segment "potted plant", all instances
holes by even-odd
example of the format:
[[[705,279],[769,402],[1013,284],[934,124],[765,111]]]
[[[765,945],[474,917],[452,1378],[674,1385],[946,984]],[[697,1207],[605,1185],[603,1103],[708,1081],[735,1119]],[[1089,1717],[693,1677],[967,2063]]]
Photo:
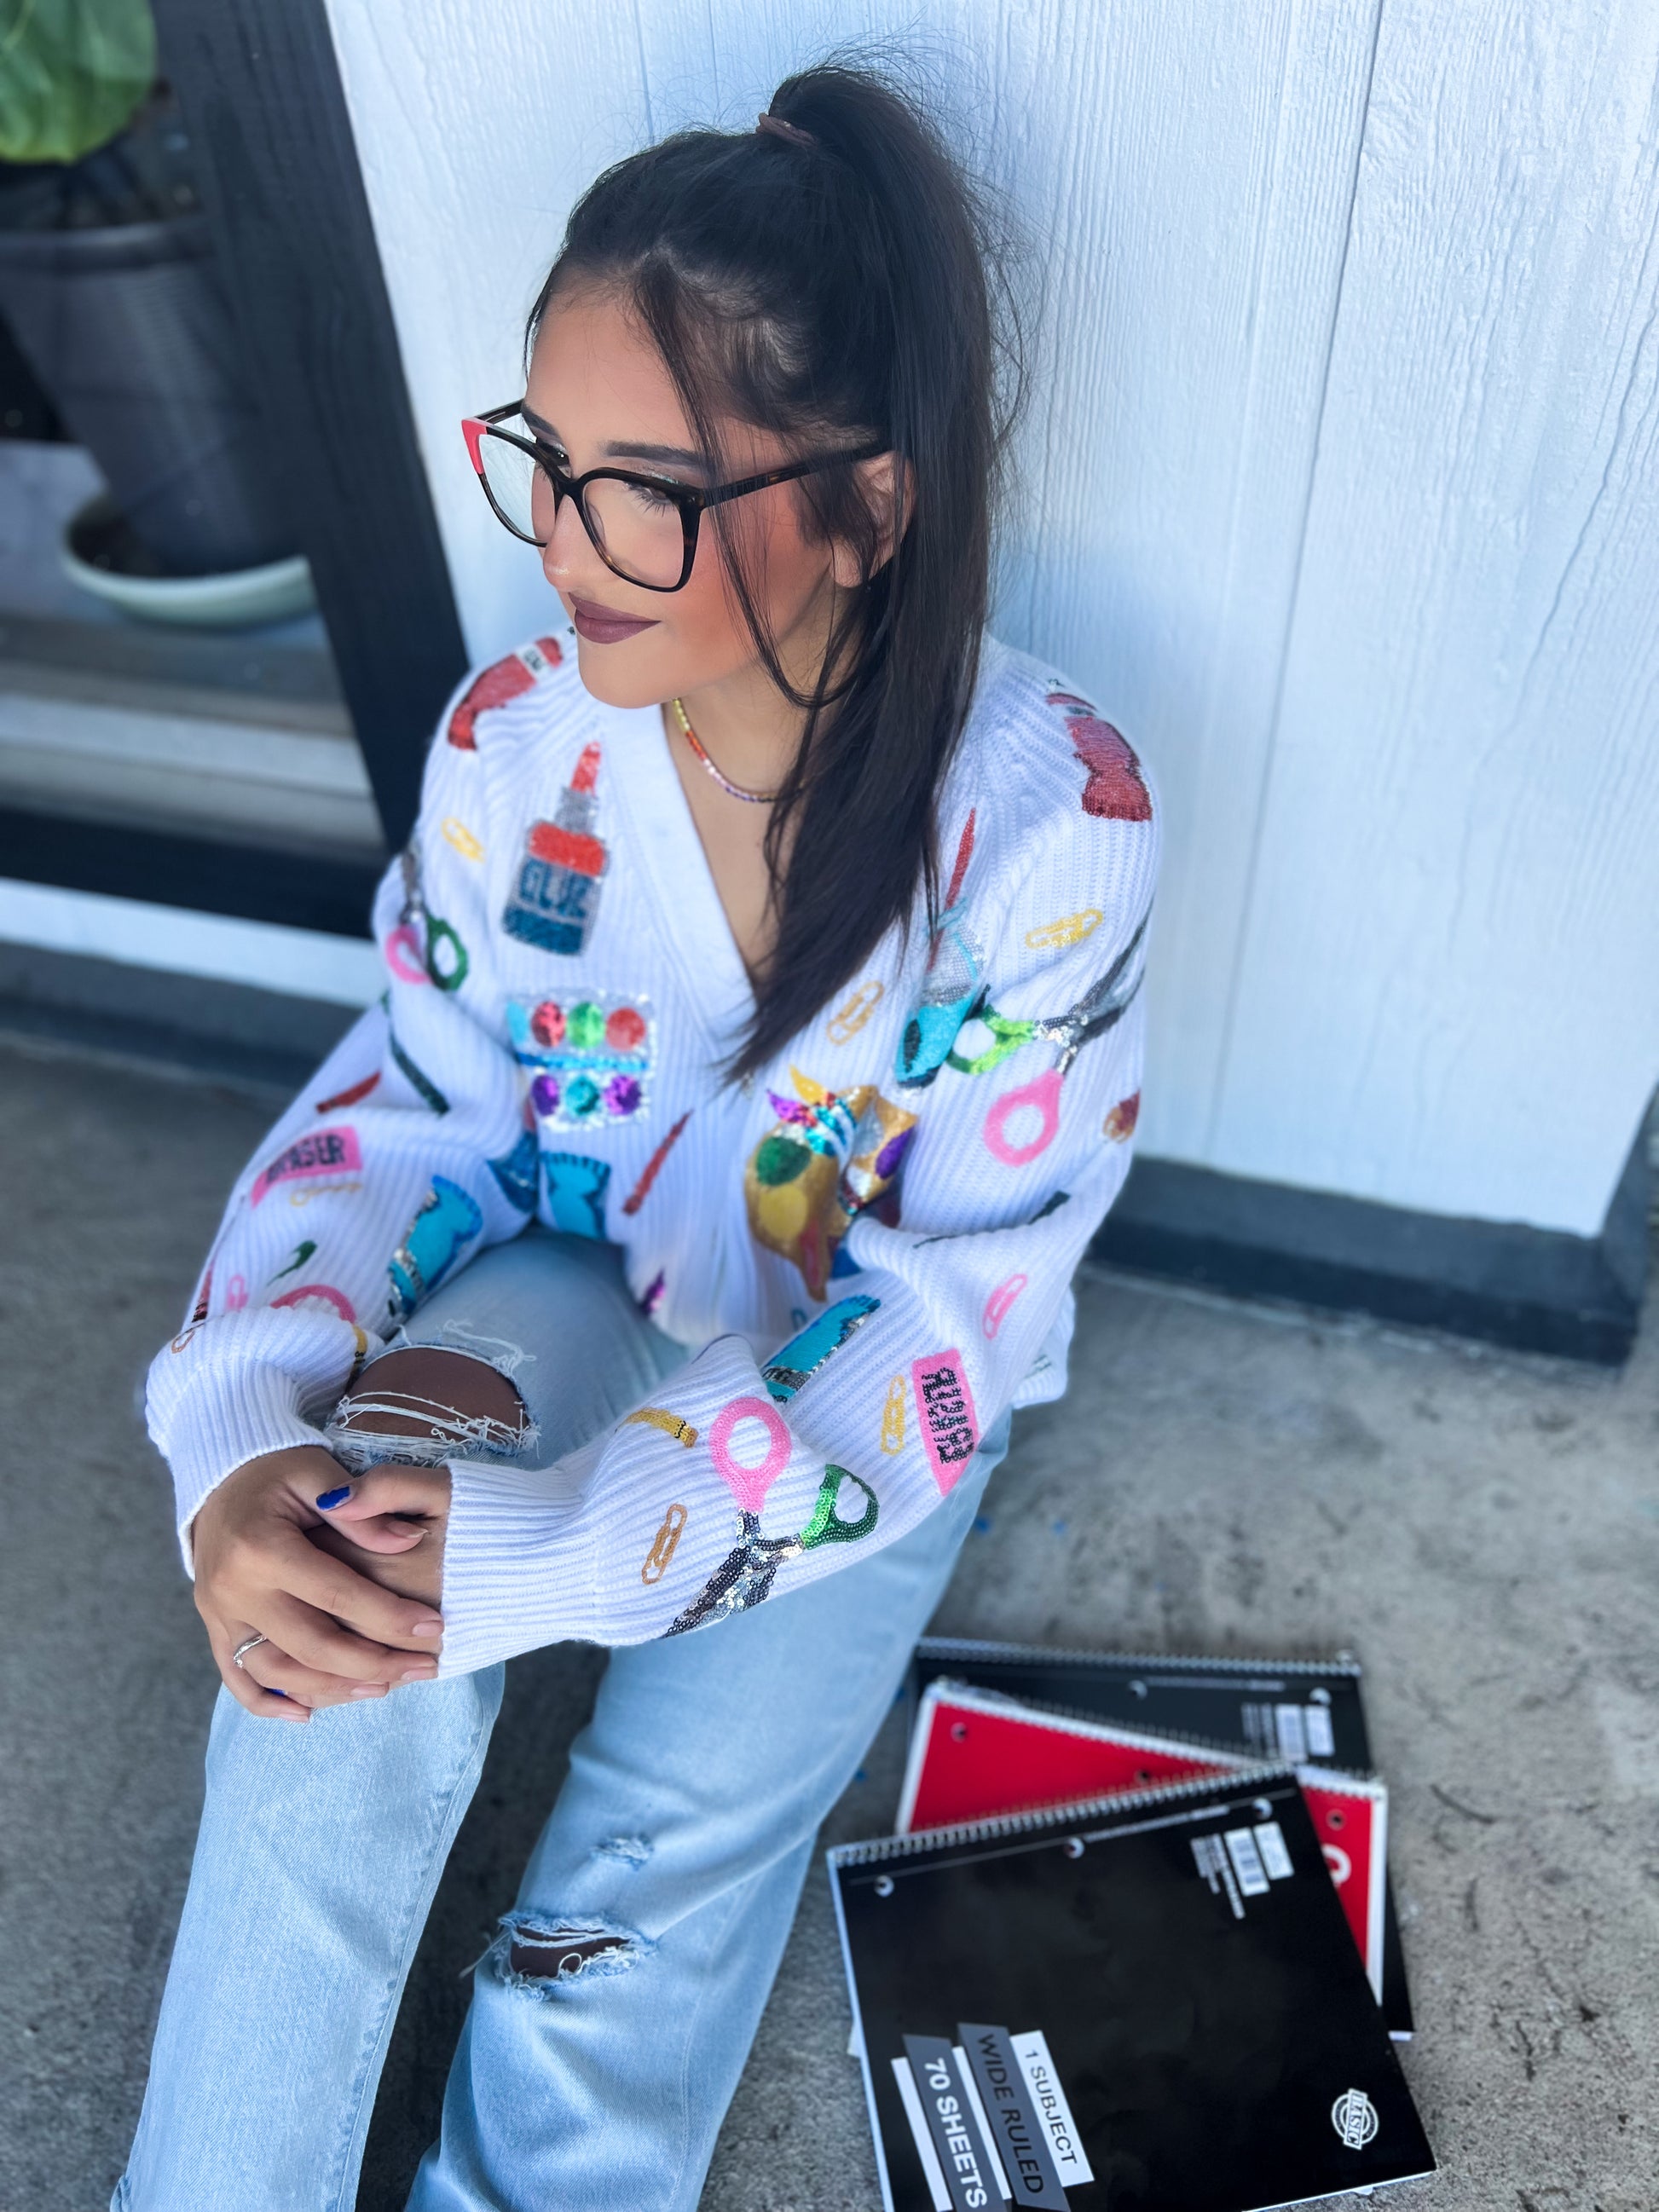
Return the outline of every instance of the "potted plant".
[[[190,169],[187,139],[169,89],[156,79],[155,30],[148,0],[15,0],[9,11],[0,5],[0,312],[70,434],[91,453],[109,489],[70,521],[64,558],[77,580],[138,614],[185,622],[246,622],[297,612],[312,604],[309,576],[277,500]]]

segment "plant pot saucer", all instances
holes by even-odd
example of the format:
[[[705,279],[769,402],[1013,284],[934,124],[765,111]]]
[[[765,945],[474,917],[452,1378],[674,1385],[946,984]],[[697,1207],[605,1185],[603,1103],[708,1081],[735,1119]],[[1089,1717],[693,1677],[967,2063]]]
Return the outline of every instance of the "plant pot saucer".
[[[215,629],[251,626],[291,618],[313,610],[316,601],[308,566],[302,555],[234,571],[194,575],[169,574],[137,535],[108,493],[101,493],[78,510],[65,525],[60,557],[64,572],[82,589],[136,617],[153,622]]]

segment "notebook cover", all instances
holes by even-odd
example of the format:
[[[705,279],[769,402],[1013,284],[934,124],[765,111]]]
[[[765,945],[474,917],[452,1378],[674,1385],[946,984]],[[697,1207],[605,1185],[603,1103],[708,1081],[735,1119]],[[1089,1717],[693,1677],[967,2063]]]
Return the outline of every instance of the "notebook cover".
[[[1358,1662],[1346,1655],[1313,1661],[1251,1656],[1239,1659],[1056,1649],[973,1639],[923,1638],[917,1646],[911,1681],[918,1697],[928,1680],[942,1674],[1034,1702],[1066,1707],[1160,1732],[1170,1730],[1226,1743],[1258,1758],[1333,1764],[1352,1772],[1369,1772],[1374,1765],[1366,1725]],[[1413,2033],[1413,2017],[1392,1885],[1385,1878],[1383,1898],[1383,2007],[1392,2034],[1403,2040]]]
[[[1109,2212],[1256,2212],[1432,2172],[1433,2158],[1328,1878],[1307,1804],[1291,1772],[1261,1767],[1090,1806],[838,1848],[827,1853],[887,2212],[994,2212],[1001,2202]]]
[[[925,1690],[911,1739],[896,1831],[902,1834],[1237,1771],[1255,1763],[1227,1750],[1051,1711],[937,1677]],[[1332,1879],[1373,1989],[1381,2002],[1387,1792],[1380,1782],[1304,1765],[1297,1770]]]

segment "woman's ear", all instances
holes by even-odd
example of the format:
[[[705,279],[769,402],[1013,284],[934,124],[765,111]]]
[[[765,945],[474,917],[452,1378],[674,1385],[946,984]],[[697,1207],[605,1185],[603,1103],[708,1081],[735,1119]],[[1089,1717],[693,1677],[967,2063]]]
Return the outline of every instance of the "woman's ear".
[[[876,547],[870,570],[872,576],[887,564],[909,523],[915,505],[915,477],[913,464],[890,451],[857,465],[857,473],[863,495],[876,528]],[[832,571],[836,585],[845,590],[857,589],[866,580],[858,550],[849,543],[837,539],[833,547]]]

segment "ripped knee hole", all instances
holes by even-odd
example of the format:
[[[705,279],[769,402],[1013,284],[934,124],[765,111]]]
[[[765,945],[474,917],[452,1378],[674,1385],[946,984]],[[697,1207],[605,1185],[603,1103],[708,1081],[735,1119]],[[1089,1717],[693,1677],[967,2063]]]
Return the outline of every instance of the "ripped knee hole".
[[[609,1961],[617,1966],[632,1962],[635,1948],[630,1937],[614,1932],[587,1928],[556,1928],[550,1931],[523,1926],[511,1929],[507,1958],[513,1972],[530,1980],[572,1980],[597,1962]]]

